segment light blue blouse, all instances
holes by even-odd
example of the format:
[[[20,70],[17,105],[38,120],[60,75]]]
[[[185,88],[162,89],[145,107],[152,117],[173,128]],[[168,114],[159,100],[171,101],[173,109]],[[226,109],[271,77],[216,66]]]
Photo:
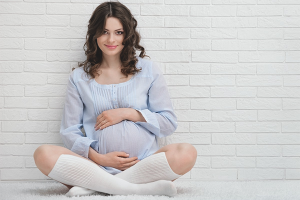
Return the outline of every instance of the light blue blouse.
[[[177,118],[174,112],[165,80],[161,71],[157,63],[137,56],[138,62],[136,68],[142,68],[142,71],[133,75],[131,79],[123,83],[104,85],[98,83],[88,75],[84,71],[82,67],[76,68],[70,74],[68,83],[62,117],[60,132],[65,147],[82,156],[88,158],[89,148],[90,146],[100,154],[105,154],[110,152],[119,151],[128,153],[130,157],[137,157],[141,160],[155,153],[159,148],[158,142],[156,137],[162,138],[172,134],[177,129]],[[118,108],[132,108],[140,112],[147,122],[135,122],[128,120],[124,120],[118,123],[96,131],[95,130],[96,119],[103,111]],[[98,165],[113,175],[122,171],[112,167],[105,167]]]

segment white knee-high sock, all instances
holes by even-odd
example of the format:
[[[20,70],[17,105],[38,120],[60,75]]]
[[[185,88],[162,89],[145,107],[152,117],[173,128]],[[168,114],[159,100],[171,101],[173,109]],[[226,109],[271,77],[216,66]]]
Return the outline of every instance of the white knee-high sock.
[[[89,189],[110,194],[121,195],[137,194],[140,195],[160,195],[175,196],[177,192],[175,185],[170,181],[162,180],[151,183],[141,184],[134,184],[126,181],[113,175],[108,173],[96,164],[83,158],[78,157],[73,155],[61,154],[50,173],[47,175],[51,178],[68,185],[78,186]]]
[[[159,152],[161,153],[154,154],[144,159],[137,163],[133,166],[115,175],[115,176],[123,179],[131,183],[135,183],[137,184],[153,182],[159,180],[167,180],[171,181],[178,178],[182,176],[183,175],[176,174],[171,168],[168,162],[165,152]]]
[[[178,178],[183,175],[176,174],[171,168],[166,157],[165,151],[160,153],[154,154],[142,160],[131,167],[113,176],[118,177],[131,183],[139,184],[153,182],[159,180],[168,180],[170,181]],[[91,194],[95,192],[89,189],[77,187],[72,187],[66,195],[69,196],[79,196]]]

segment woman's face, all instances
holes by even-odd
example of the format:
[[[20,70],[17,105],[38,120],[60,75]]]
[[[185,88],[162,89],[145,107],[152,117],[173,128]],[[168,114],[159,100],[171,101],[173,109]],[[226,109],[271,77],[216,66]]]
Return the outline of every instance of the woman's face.
[[[124,38],[124,34],[123,27],[119,20],[119,19],[112,17],[107,18],[107,19],[104,33],[99,37],[97,39],[97,43],[99,47],[102,51],[102,53],[108,55],[108,56],[120,54],[124,46],[122,43]],[[108,48],[111,47],[112,45],[112,48]]]

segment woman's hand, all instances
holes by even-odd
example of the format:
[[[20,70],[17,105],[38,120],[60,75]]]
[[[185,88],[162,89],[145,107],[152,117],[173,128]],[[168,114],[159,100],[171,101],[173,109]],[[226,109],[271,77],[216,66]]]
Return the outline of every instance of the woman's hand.
[[[107,127],[118,123],[124,120],[125,118],[126,108],[119,108],[115,109],[107,110],[103,112],[99,115],[98,115],[95,126],[95,130],[97,130],[100,128],[101,130]]]
[[[104,154],[104,159],[102,159],[101,164],[102,166],[111,167],[118,169],[122,171],[127,169],[139,162],[141,160],[137,160],[137,157],[127,158],[130,155],[128,155],[124,152],[109,152],[111,153]]]

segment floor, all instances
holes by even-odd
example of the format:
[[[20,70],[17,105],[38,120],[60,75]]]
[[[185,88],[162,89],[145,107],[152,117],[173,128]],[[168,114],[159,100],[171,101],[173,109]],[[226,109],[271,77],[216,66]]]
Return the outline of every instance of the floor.
[[[79,197],[73,197],[72,199],[97,200],[101,199],[114,200],[126,199],[131,200],[139,200],[174,199],[187,200],[191,199],[204,200],[280,200],[300,200],[300,180],[282,180],[260,181],[206,181],[176,180],[174,182],[177,188],[177,195],[174,197],[145,195],[147,196],[135,195],[109,195],[102,193],[96,193],[95,195]],[[46,182],[0,182],[0,200],[31,200],[35,199],[40,200],[54,200],[71,199],[64,195],[68,190],[68,188],[57,182],[50,181]]]

